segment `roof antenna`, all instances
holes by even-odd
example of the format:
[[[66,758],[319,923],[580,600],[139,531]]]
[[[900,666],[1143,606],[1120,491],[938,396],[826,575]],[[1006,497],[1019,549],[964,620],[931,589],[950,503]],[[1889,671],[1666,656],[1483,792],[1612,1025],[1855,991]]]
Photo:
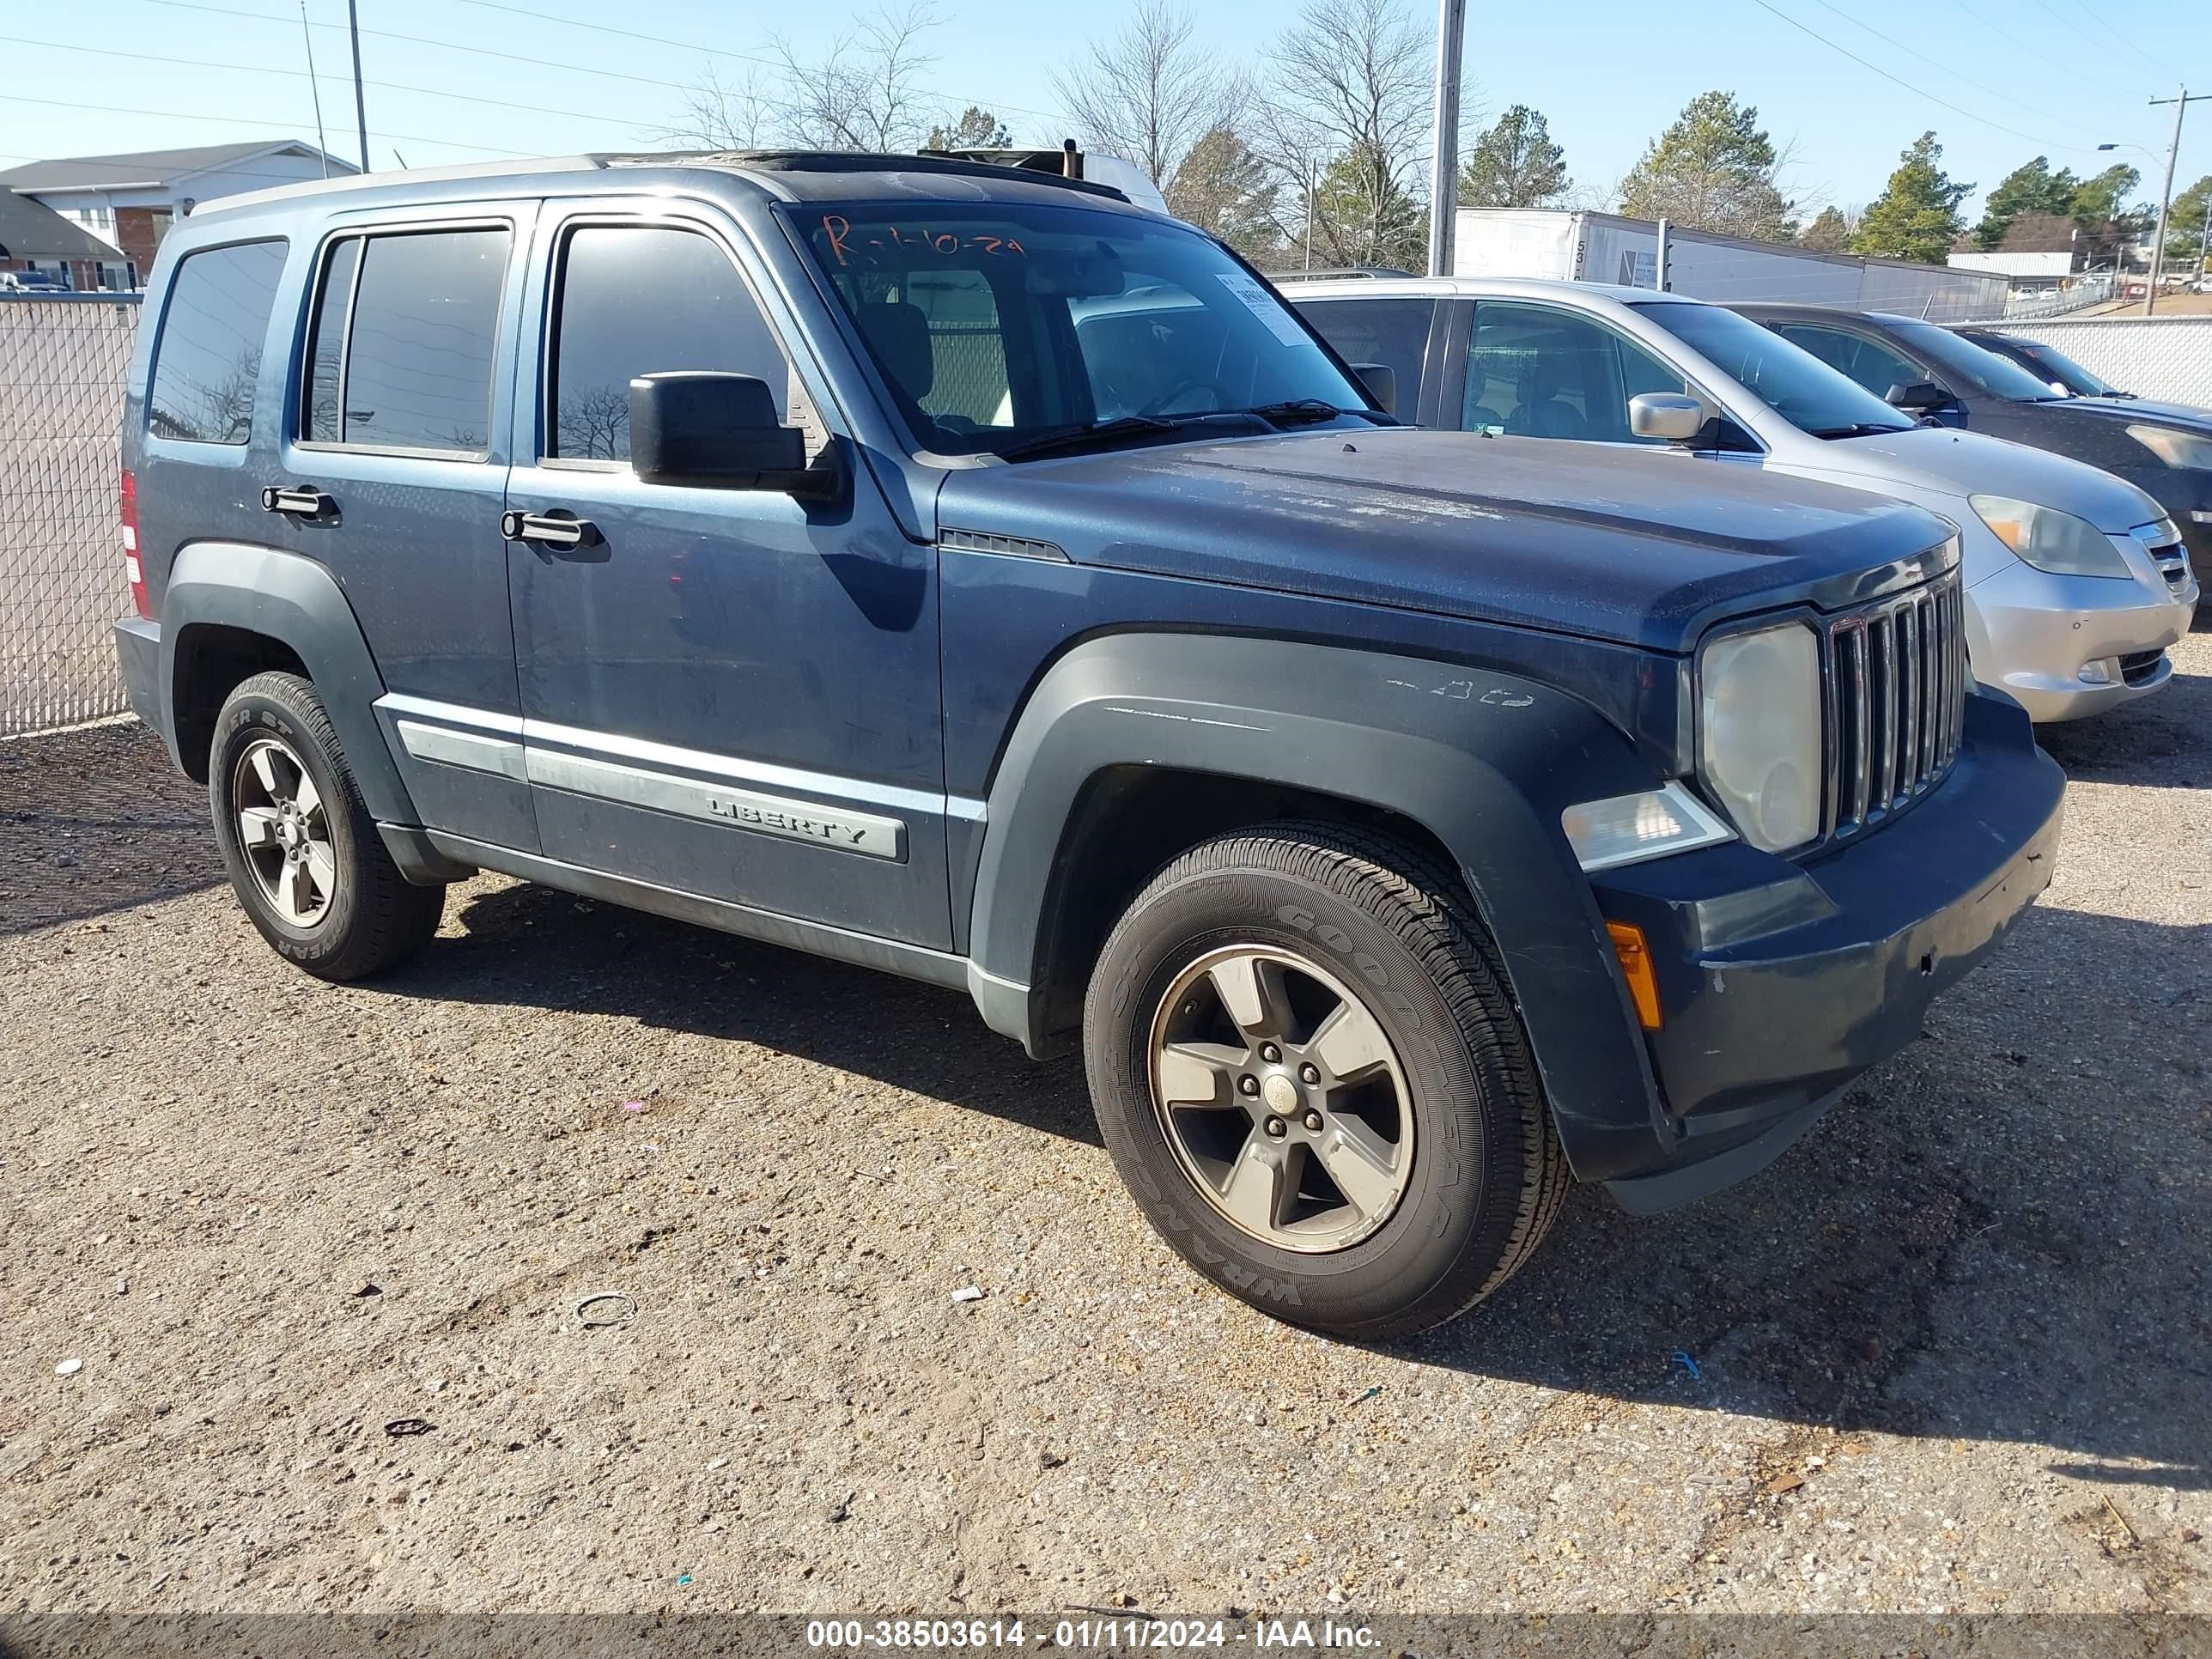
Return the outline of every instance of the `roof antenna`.
[[[1074,139],[1071,137],[1063,140],[1063,177],[1073,179],[1081,179],[1084,176],[1082,155]]]
[[[325,179],[329,179],[329,158],[320,107],[319,82],[316,77],[306,0],[301,0],[301,16],[318,135],[318,149],[321,162],[322,177]]]

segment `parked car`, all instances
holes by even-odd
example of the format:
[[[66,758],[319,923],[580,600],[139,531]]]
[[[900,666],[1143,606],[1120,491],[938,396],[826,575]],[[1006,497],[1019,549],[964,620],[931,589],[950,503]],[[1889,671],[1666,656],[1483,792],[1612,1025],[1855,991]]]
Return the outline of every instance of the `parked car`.
[[[2053,391],[2044,375],[1954,331],[1909,318],[1801,307],[1745,305],[1735,308],[1794,341],[1905,411],[2090,464],[2129,481],[2153,498],[2179,528],[2200,582],[2212,580],[2212,414],[2183,406],[2118,398],[2067,397]]]
[[[70,291],[67,282],[54,273],[29,270],[0,273],[0,291],[28,294],[65,293]]]
[[[1816,359],[1722,307],[1648,289],[1504,279],[1439,278],[1348,284],[1291,283],[1285,290],[1340,351],[1369,353],[1396,366],[1401,400],[1425,424],[1636,447],[1673,446],[1721,471],[1754,470],[1845,483],[1919,503],[1960,526],[1965,561],[1970,654],[1976,674],[2017,698],[2039,721],[2079,718],[2156,690],[2172,677],[2166,649],[2187,631],[2198,593],[2173,526],[2140,489],[2093,467],[1964,432],[1929,430]]]
[[[963,161],[793,154],[577,161],[354,179],[207,203],[162,243],[123,427],[124,536],[133,609],[116,633],[133,704],[210,793],[216,836],[240,904],[280,957],[333,981],[394,969],[432,939],[446,884],[484,869],[967,991],[987,1023],[1041,1055],[1080,1046],[1106,1143],[1142,1210],[1200,1273],[1285,1319],[1368,1337],[1427,1327],[1487,1296],[1535,1249],[1574,1178],[1650,1211],[1738,1182],[1780,1153],[1857,1074],[1917,1037],[1929,1001],[1992,951],[2052,870],[2063,781],[2014,702],[1977,692],[1966,672],[1958,537],[1936,515],[1860,492],[1650,455],[1413,429],[1227,248],[1099,186]]]

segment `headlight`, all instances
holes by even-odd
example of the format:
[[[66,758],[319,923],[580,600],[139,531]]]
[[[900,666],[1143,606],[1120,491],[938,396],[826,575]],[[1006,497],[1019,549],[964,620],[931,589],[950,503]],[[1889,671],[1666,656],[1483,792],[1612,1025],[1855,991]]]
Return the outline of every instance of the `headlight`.
[[[1970,505],[1997,538],[2024,562],[2049,574],[2132,579],[2124,556],[2110,538],[2084,520],[2059,510],[2011,498],[1978,495],[1968,497]]]
[[[1733,840],[1731,830],[1679,781],[1670,781],[1658,789],[1571,805],[1562,813],[1562,826],[1583,869],[1589,872]]]
[[[2131,424],[2125,428],[2129,435],[2156,454],[2166,465],[2175,468],[2212,471],[2212,436],[2155,426]]]
[[[1765,850],[1780,851],[1809,842],[1818,834],[1821,793],[1822,726],[1818,641],[1810,628],[1795,623],[1721,637],[1706,646],[1701,661],[1698,741],[1702,776],[1747,842]]]

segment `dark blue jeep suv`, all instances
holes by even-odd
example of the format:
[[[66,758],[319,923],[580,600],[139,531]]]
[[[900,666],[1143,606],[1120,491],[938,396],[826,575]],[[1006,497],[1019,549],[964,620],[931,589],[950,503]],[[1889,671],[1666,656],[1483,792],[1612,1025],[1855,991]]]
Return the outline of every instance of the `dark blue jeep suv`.
[[[483,868],[969,991],[987,1023],[1042,1054],[1080,1042],[1106,1140],[1140,1206],[1199,1272],[1290,1321],[1375,1337],[1448,1319],[1496,1288],[1540,1241],[1571,1179],[1603,1182],[1633,1210],[1684,1202],[1775,1158],[1854,1077],[1917,1036],[1928,1000],[1984,957],[2049,878],[2062,784],[2017,708],[1969,681],[1951,527],[1874,495],[1688,465],[1672,454],[1414,430],[1393,421],[1388,374],[1348,367],[1225,247],[1095,185],[954,160],[781,153],[573,161],[347,180],[206,204],[163,243],[125,417],[124,514],[135,612],[117,630],[135,705],[209,794],[237,895],[272,947],[307,972],[342,981],[392,968],[432,939],[447,884]]]

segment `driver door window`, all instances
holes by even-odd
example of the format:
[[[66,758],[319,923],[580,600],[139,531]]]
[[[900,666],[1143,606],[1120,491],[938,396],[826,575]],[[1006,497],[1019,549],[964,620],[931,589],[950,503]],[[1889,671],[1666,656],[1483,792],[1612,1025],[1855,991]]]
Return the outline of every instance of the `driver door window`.
[[[1929,378],[1923,369],[1869,338],[1846,331],[1808,325],[1783,325],[1776,331],[1835,368],[1876,397],[1886,398],[1893,386],[1911,385]]]
[[[1641,348],[1594,319],[1546,307],[1485,301],[1478,304],[1469,346],[1462,426],[1514,435],[1614,443],[1658,442],[1635,438],[1628,429],[1627,398],[1643,392],[1685,392],[1684,380]]]

